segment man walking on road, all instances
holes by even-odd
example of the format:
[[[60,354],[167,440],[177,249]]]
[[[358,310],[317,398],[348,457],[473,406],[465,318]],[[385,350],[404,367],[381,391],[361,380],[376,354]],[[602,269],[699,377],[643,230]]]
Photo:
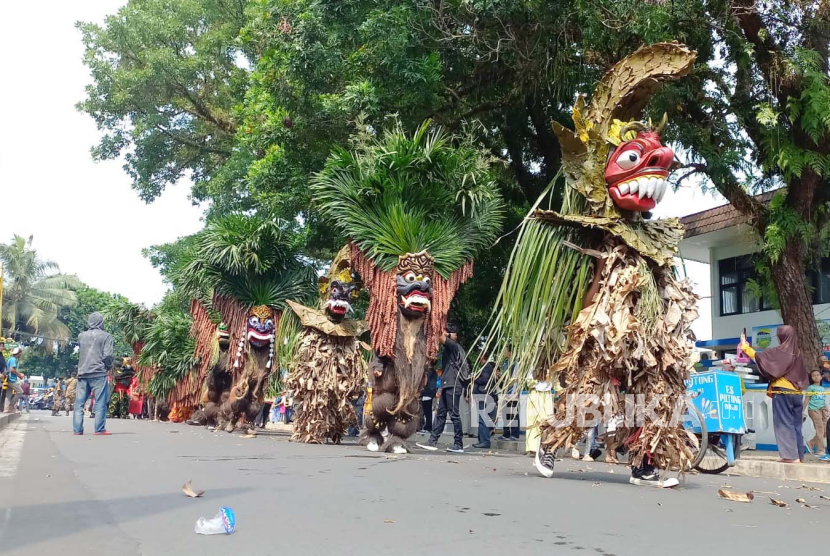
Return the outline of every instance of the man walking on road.
[[[28,378],[23,380],[22,387],[21,406],[21,412],[24,407],[26,412],[30,414],[29,401],[29,397],[31,392],[29,380]]]
[[[446,451],[457,453],[463,453],[463,432],[462,423],[459,411],[460,407],[460,399],[463,393],[465,386],[469,381],[469,367],[467,363],[465,351],[457,341],[457,328],[448,324],[446,331],[441,334],[440,340],[444,347],[442,359],[442,382],[439,397],[439,404],[430,439],[424,443],[419,443],[415,445],[430,451],[437,451],[437,442],[444,430],[448,412],[453,423],[454,433],[454,443]]]
[[[18,358],[22,352],[21,347],[17,347],[12,351],[12,355],[7,363],[8,394],[9,398],[8,413],[18,413],[17,407],[17,403],[22,392],[21,381],[27,377],[18,371]]]
[[[5,401],[7,384],[7,370],[6,361],[3,352],[5,348],[5,340],[0,336],[0,413],[3,413]]]
[[[95,435],[107,435],[112,434],[106,431],[106,422],[108,391],[108,372],[111,368],[113,363],[113,339],[111,335],[103,330],[103,316],[98,312],[93,312],[88,319],[89,330],[79,334],[79,360],[75,402],[74,406],[73,429],[75,435],[83,435],[84,405],[91,394],[94,394],[95,406]]]

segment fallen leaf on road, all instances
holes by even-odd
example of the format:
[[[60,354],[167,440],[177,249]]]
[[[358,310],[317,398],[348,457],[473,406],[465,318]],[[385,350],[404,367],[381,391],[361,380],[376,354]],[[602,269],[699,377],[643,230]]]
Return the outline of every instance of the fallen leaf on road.
[[[777,492],[769,491],[761,491],[753,490],[752,493],[757,494],[776,495],[781,495]]]
[[[757,525],[748,525],[734,524],[733,526],[739,527],[750,528],[757,528]]]
[[[658,502],[657,504],[658,506],[662,506],[662,503]]]
[[[469,530],[470,535],[471,534],[474,534],[474,530]]]
[[[592,487],[599,486],[603,485],[602,484],[601,482],[594,482],[592,485]]]
[[[609,473],[613,474],[615,473],[614,469],[610,469],[612,470],[609,470]]]
[[[394,520],[389,519],[385,519],[383,522],[386,524],[391,524],[395,523]]]
[[[726,512],[729,513],[734,513],[734,510],[730,509],[727,509]]]
[[[802,506],[803,508],[812,509],[820,509],[818,508],[820,507],[807,504],[803,504]]]
[[[177,433],[180,431],[176,430],[169,430],[168,433]]]
[[[795,501],[795,502],[803,504],[806,504],[806,500],[803,498],[797,498]]]
[[[449,460],[444,461],[447,463],[456,464],[460,464],[460,462],[459,461]]]
[[[747,503],[750,503],[755,498],[752,492],[743,493],[724,489],[719,489],[718,493],[720,497],[732,501]]]
[[[805,484],[803,484],[797,488],[799,489],[803,489],[811,491],[822,491],[822,489],[817,487],[810,486]]]
[[[819,495],[819,498],[822,499],[826,500],[830,500],[830,497],[825,496],[823,495]]]
[[[185,485],[183,485],[182,490],[188,497],[195,498],[200,497],[206,492],[203,490],[194,491],[191,484],[192,480],[189,480]]]
[[[789,506],[786,502],[779,500],[774,499],[771,497],[769,497],[771,503],[779,507],[785,508],[789,508]]]
[[[242,435],[241,438],[249,439],[251,438],[255,438],[258,436],[255,434],[244,434],[246,435]]]
[[[720,488],[725,489],[731,489],[732,487],[732,485],[726,484],[723,485],[722,484]]]

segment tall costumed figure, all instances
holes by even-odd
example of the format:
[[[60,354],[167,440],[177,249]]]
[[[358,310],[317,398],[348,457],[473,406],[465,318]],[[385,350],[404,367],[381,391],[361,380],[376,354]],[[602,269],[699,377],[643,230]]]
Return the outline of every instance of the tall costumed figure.
[[[373,354],[369,367],[370,386],[365,407],[365,430],[361,440],[369,450],[402,453],[409,451],[405,440],[418,429],[421,410],[419,396],[429,368],[437,356],[440,332],[444,330],[451,301],[460,286],[472,276],[474,256],[494,242],[503,220],[503,205],[486,153],[469,137],[454,137],[425,121],[411,136],[397,126],[374,138],[359,133],[354,151],[335,150],[313,182],[313,196],[325,218],[350,241],[352,269],[360,275],[371,295],[366,317],[371,333]]]
[[[510,353],[509,363],[521,370],[516,375],[551,381],[564,372],[566,388],[551,414],[538,425],[542,440],[534,464],[543,477],[553,476],[554,449],[572,446],[580,440],[593,417],[626,415],[615,434],[628,448],[633,484],[665,486],[657,469],[687,470],[696,453],[676,414],[683,403],[693,344],[690,326],[697,315],[695,295],[689,280],[677,280],[672,262],[685,231],[678,219],[650,220],[649,212],[662,200],[670,185],[667,180],[674,163],[674,152],[660,142],[666,116],[659,125],[639,121],[644,106],[661,81],[686,76],[693,66],[695,54],[679,43],[661,43],[641,48],[611,68],[597,86],[589,106],[581,95],[573,108],[574,132],[554,122],[553,127],[561,145],[565,188],[561,210],[550,211],[552,188],[545,192],[523,222],[496,306],[486,348],[491,354]],[[638,400],[656,418],[634,419],[626,400]]]
[[[214,425],[229,432],[242,428],[253,434],[253,421],[260,410],[269,386],[272,371],[277,368],[277,333],[286,298],[309,302],[315,295],[316,272],[293,248],[290,226],[268,217],[232,214],[209,220],[204,230],[187,239],[181,260],[170,274],[177,291],[191,299],[192,335],[195,341],[194,357],[196,364],[194,370],[178,380],[169,397],[171,405],[196,411],[190,420],[192,424]]]
[[[351,302],[357,287],[350,269],[350,246],[347,245],[338,253],[327,274],[319,279],[322,311],[289,300],[288,304],[298,317],[303,328],[286,387],[292,394],[296,410],[292,440],[307,443],[340,442],[349,427],[358,423],[353,403],[364,391],[366,384],[366,366],[358,337],[368,329],[364,321],[345,318],[352,311]]]

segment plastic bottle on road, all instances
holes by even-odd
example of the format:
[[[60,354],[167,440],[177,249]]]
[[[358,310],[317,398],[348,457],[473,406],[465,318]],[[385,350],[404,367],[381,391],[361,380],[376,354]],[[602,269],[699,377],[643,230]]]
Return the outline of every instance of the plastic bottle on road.
[[[235,515],[232,509],[225,507],[221,507],[219,511],[214,518],[208,519],[204,517],[200,517],[197,521],[195,527],[195,532],[198,534],[210,535],[219,534],[233,534],[235,527]]]

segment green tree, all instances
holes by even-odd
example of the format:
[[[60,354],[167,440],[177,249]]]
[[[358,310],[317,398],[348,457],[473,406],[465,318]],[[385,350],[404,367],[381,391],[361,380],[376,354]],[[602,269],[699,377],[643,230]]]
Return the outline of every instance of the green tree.
[[[66,377],[76,371],[78,362],[77,343],[78,334],[88,329],[87,321],[90,313],[97,311],[105,315],[105,329],[112,334],[115,341],[114,350],[117,355],[130,355],[132,350],[121,325],[110,316],[114,307],[127,302],[126,298],[119,295],[107,293],[82,284],[75,292],[77,301],[74,306],[61,308],[59,318],[66,326],[69,333],[66,343],[60,344],[57,349],[39,349],[37,344],[29,344],[33,349],[28,349],[22,362],[28,374],[42,375],[48,378],[57,377]]]
[[[26,239],[21,236],[15,235],[9,244],[0,244],[0,260],[3,266],[2,323],[7,335],[14,336],[14,332],[23,332],[50,338],[59,341],[65,341],[70,337],[71,331],[59,317],[62,309],[74,307],[77,303],[76,289],[82,284],[75,275],[60,274],[57,263],[41,259],[32,245],[33,237]]]
[[[141,198],[149,201],[160,195],[166,185],[174,183],[186,174],[197,181],[216,179],[232,152],[237,127],[234,109],[242,98],[247,81],[245,58],[235,39],[246,21],[244,13],[247,2],[242,0],[131,0],[114,15],[107,17],[103,25],[78,22],[85,47],[84,63],[90,68],[94,83],[87,87],[87,99],[78,104],[78,108],[93,117],[104,135],[92,152],[94,159],[107,160],[125,156],[125,168]]]

